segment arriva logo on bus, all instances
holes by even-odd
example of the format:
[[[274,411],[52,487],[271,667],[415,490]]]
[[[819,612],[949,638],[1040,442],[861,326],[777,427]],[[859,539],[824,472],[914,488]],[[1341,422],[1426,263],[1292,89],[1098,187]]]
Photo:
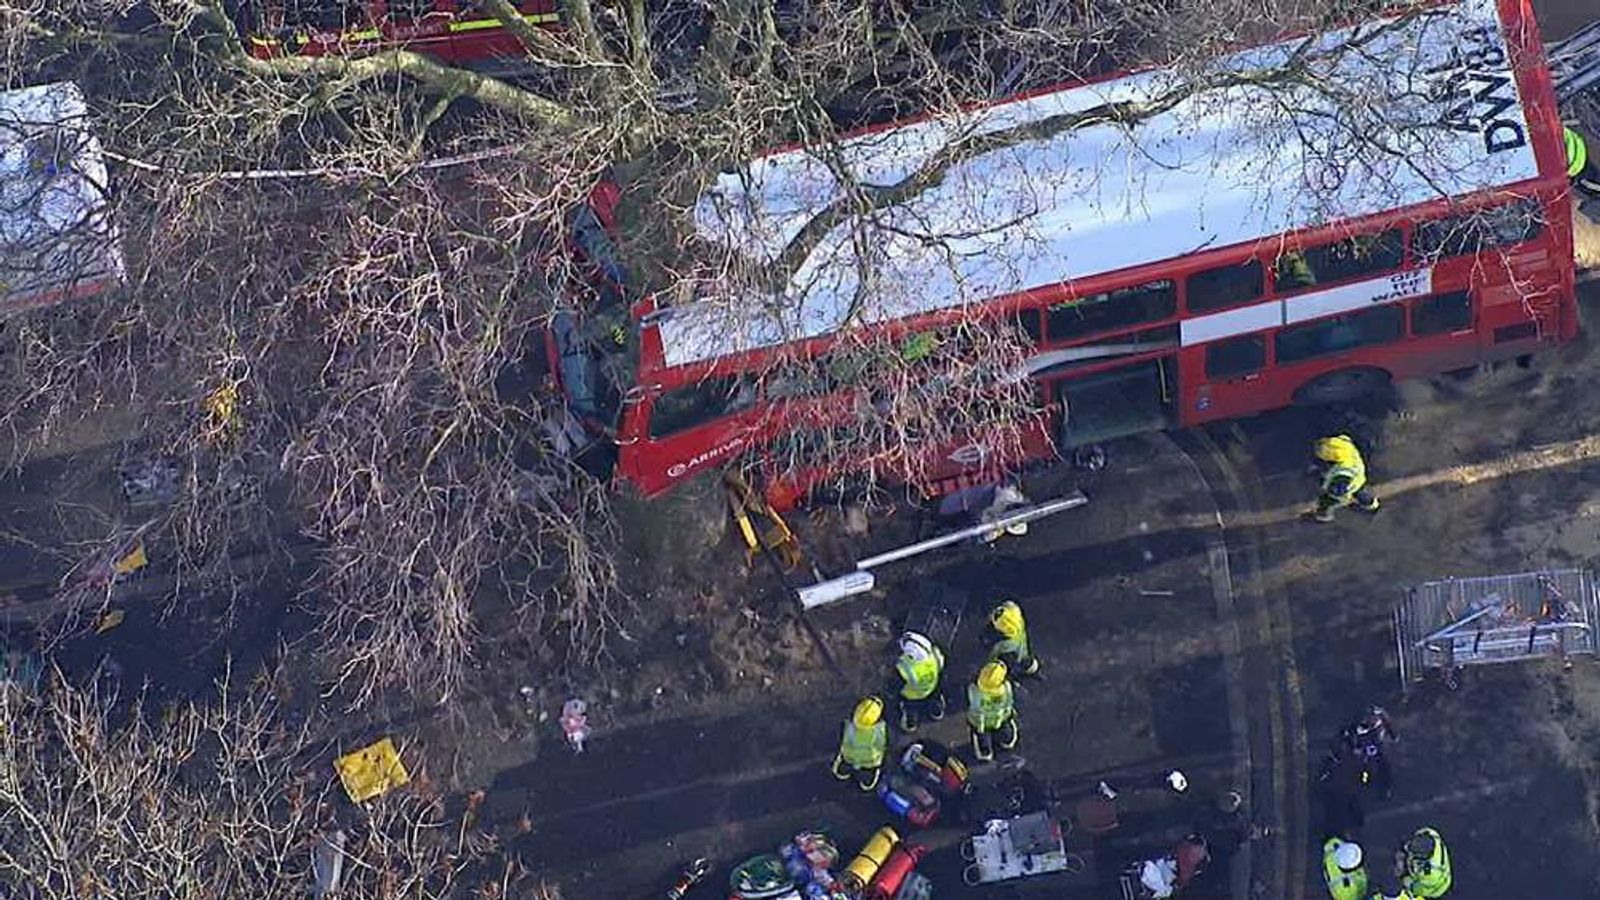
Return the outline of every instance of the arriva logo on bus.
[[[739,436],[725,443],[709,449],[698,454],[685,461],[673,464],[665,471],[669,478],[678,478],[703,465],[729,455],[745,442],[745,437]]]
[[[948,455],[948,461],[965,466],[972,466],[980,464],[989,456],[990,450],[986,444],[975,442],[961,446]]]
[[[1432,90],[1430,99],[1444,106],[1441,123],[1450,130],[1481,133],[1486,152],[1493,154],[1524,147],[1527,140],[1516,87],[1503,43],[1495,26],[1479,25],[1458,33],[1457,46],[1446,61],[1424,71],[1427,76],[1445,75]]]

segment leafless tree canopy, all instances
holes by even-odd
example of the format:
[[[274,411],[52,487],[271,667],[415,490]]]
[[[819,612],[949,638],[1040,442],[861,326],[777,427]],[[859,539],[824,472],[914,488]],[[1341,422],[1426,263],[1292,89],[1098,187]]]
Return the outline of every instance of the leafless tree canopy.
[[[7,726],[0,734],[0,876],[10,897],[48,900],[83,897],[196,898],[309,896],[318,844],[343,831],[341,898],[457,897],[463,873],[494,850],[493,842],[471,826],[472,809],[447,816],[443,800],[413,790],[394,794],[353,809],[340,798],[329,746],[310,740],[310,727],[293,727],[278,718],[278,700],[267,691],[224,692],[200,705],[182,705],[156,711],[138,702],[112,710],[105,698],[55,681],[37,698],[9,686],[0,699]],[[485,866],[476,881],[494,891],[514,873]]]

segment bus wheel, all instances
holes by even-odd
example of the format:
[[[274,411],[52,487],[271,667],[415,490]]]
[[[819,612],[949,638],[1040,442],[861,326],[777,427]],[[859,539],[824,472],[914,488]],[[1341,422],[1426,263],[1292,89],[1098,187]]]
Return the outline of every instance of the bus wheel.
[[[1358,367],[1328,373],[1304,384],[1294,393],[1293,402],[1301,406],[1315,406],[1349,402],[1387,387],[1392,379],[1385,370],[1369,367]]]

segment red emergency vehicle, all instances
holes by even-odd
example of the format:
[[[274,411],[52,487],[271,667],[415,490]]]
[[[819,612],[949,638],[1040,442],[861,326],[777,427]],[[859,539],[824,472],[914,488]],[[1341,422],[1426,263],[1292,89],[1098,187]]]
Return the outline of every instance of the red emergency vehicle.
[[[522,54],[522,44],[495,16],[483,10],[475,0],[235,0],[235,17],[250,53],[260,59],[291,55],[359,54],[400,46],[456,64],[479,63]],[[511,0],[526,21],[546,28],[559,23],[554,0]]]
[[[796,352],[823,361],[844,328],[873,328],[900,335],[937,330],[959,319],[1017,320],[1035,342],[1028,368],[1047,413],[1016,449],[971,445],[938,449],[946,461],[922,488],[937,493],[1031,458],[1146,430],[1186,427],[1302,403],[1342,402],[1392,382],[1527,354],[1573,337],[1578,329],[1568,193],[1558,113],[1533,16],[1525,0],[1465,0],[1240,52],[1197,74],[1152,70],[1045,90],[961,111],[869,129],[843,139],[826,163],[803,146],[777,150],[717,178],[694,209],[700,239],[758,262],[774,260],[804,225],[843,194],[835,174],[842,166],[862,185],[893,185],[956,141],[1003,133],[1024,135],[958,159],[927,189],[866,219],[844,217],[773,294],[718,297],[715,283],[687,301],[656,295],[633,306],[639,353],[632,384],[609,388],[571,322],[553,340],[563,364],[556,367],[585,419],[614,421],[618,476],[653,496],[706,469],[797,437],[786,404],[758,374]],[[1214,77],[1220,85],[1134,124],[1104,122],[1051,133],[1048,124],[1087,110],[1163,97],[1183,78]],[[609,282],[626,280],[609,249],[610,197],[579,214],[578,245]],[[1308,76],[1303,87],[1222,85],[1226,74],[1281,67],[1292,55]],[[791,483],[768,485],[774,502],[789,502],[809,485]],[[875,274],[870,291],[860,289],[864,266]]]

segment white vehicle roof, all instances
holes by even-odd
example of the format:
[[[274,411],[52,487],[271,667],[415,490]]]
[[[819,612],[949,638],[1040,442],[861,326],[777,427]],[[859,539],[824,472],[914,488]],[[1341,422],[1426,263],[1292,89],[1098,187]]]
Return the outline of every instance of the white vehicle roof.
[[[122,276],[123,260],[108,212],[106,167],[100,143],[89,131],[88,112],[83,96],[76,84],[62,82],[0,92],[0,314],[86,292]]]
[[[843,328],[928,313],[1214,248],[1256,241],[1293,230],[1521,182],[1538,175],[1522,98],[1506,61],[1506,43],[1493,0],[1469,0],[1404,19],[1388,19],[1228,55],[1196,72],[1152,70],[855,136],[830,149],[838,166],[864,186],[892,186],[958,139],[1033,124],[1117,102],[1147,102],[1200,79],[1279,68],[1299,49],[1316,85],[1230,86],[1201,90],[1169,110],[1133,125],[1097,124],[1002,146],[951,165],[940,182],[903,203],[839,223],[814,247],[781,289],[767,295],[721,296],[675,307],[658,319],[666,365],[677,366],[821,335]],[[817,215],[842,196],[840,182],[814,149],[800,148],[761,157],[720,178],[698,199],[694,220],[700,236],[759,266],[769,262]]]

